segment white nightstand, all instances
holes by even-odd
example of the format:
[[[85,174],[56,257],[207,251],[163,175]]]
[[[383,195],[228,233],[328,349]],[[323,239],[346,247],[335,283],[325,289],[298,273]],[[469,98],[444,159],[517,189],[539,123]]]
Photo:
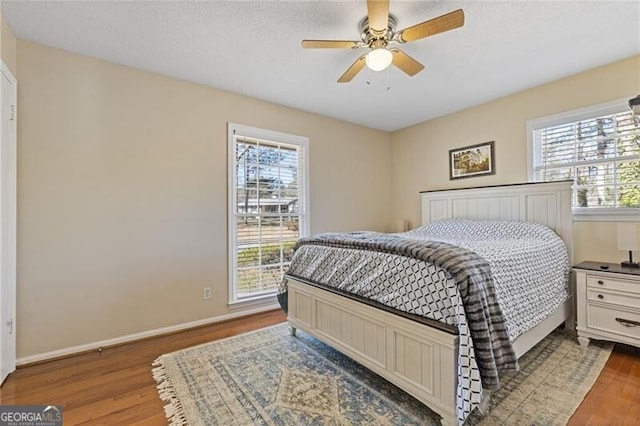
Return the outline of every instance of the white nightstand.
[[[576,274],[577,299],[577,330],[579,343],[584,346],[588,345],[590,339],[605,340],[624,343],[640,347],[640,269],[623,267],[619,264],[591,262],[581,262],[573,268]]]

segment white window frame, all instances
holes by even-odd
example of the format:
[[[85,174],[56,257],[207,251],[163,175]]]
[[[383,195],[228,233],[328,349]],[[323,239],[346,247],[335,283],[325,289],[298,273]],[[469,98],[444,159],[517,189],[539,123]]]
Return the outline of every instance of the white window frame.
[[[528,120],[526,125],[527,139],[527,160],[528,182],[535,182],[535,176],[534,163],[536,159],[534,151],[534,132],[540,129],[577,121],[587,120],[601,116],[615,114],[629,110],[628,101],[635,96],[630,94],[630,96],[587,107],[551,115]],[[639,208],[579,208],[573,207],[573,213],[574,221],[609,221],[620,222],[631,221],[635,222],[640,212]]]
[[[234,135],[264,140],[282,144],[299,146],[303,149],[303,169],[302,174],[303,182],[298,182],[302,189],[302,202],[298,205],[300,210],[299,233],[300,237],[308,236],[310,226],[309,143],[309,139],[306,137],[279,132],[228,122],[228,210],[228,303],[229,307],[243,306],[247,305],[258,304],[266,299],[275,300],[275,291],[261,294],[252,297],[238,298],[237,293],[236,274],[237,252],[236,213],[237,201],[236,190],[237,178],[235,173],[236,165],[235,144]]]

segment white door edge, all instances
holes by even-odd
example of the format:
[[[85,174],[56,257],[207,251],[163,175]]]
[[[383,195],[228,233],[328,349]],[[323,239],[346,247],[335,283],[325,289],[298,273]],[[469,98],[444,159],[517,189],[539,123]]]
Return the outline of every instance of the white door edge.
[[[16,366],[16,280],[17,198],[16,194],[17,176],[17,82],[11,71],[4,62],[0,60],[0,73],[4,79],[0,87],[5,88],[5,81],[9,83],[9,91],[0,90],[0,171],[1,175],[0,198],[0,318],[1,331],[0,335],[0,385],[7,375],[14,371]]]

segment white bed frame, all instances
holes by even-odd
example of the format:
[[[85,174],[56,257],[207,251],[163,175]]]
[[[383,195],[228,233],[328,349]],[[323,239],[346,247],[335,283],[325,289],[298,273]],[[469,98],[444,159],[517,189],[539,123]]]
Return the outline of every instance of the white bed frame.
[[[304,283],[288,276],[288,320],[293,335],[298,328],[330,345],[396,385],[442,416],[442,425],[457,425],[456,404],[458,336]],[[422,224],[445,218],[500,219],[523,220],[545,224],[556,231],[563,239],[568,247],[571,261],[573,247],[571,201],[571,182],[560,182],[510,185],[426,192],[422,193]],[[519,357],[564,322],[573,328],[573,303],[570,299],[546,320],[517,339],[514,344],[515,354]],[[482,404],[487,408],[488,396]]]

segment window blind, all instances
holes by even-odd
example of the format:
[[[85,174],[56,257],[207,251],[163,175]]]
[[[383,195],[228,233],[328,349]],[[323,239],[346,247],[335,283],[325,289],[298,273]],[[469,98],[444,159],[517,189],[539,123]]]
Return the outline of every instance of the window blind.
[[[633,208],[640,208],[640,133],[637,120],[629,110],[617,113],[552,126],[534,130],[534,178],[538,181],[571,180],[575,182],[573,198],[573,206],[577,208],[598,208],[602,209]]]
[[[233,141],[235,156],[233,167],[233,198],[236,202],[233,206],[234,236],[234,287],[236,300],[275,292],[290,263],[295,242],[301,237],[301,223],[305,218],[304,186],[305,178],[304,162],[305,151],[303,146],[256,138],[234,134]]]

